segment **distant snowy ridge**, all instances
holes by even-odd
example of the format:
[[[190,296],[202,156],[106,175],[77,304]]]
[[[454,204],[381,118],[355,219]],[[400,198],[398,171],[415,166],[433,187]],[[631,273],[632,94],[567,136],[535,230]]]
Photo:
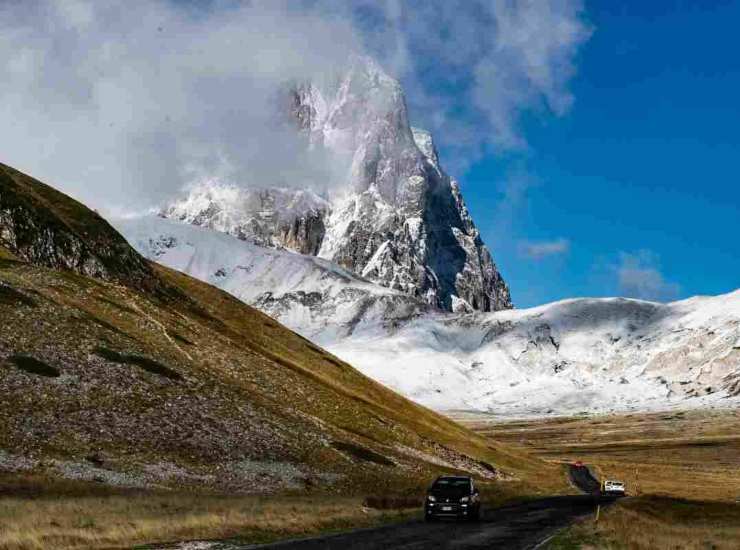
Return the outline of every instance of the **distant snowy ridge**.
[[[221,233],[153,216],[113,222],[144,256],[216,285],[260,309],[354,365],[364,373],[425,405],[438,409],[474,409],[514,415],[560,414],[731,405],[740,402],[740,291],[717,297],[699,297],[669,304],[617,298],[567,300],[529,309],[482,313],[454,314],[433,309],[421,300],[378,285],[326,260],[287,251],[264,248]]]
[[[428,406],[439,409],[472,409],[504,414],[534,415],[657,409],[676,407],[735,406],[740,402],[740,348],[735,344],[740,334],[740,290],[724,296],[695,298],[667,305],[620,298],[567,300],[530,309],[484,314],[421,316],[383,335],[352,338],[332,343],[332,351],[373,377]]]

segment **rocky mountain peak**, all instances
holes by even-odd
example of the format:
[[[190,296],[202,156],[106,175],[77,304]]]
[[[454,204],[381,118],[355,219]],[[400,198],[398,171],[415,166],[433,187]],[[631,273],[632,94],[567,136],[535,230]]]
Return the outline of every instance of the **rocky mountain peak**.
[[[213,179],[193,187],[187,197],[170,205],[161,212],[162,216],[233,235],[243,240],[268,247],[288,248],[304,254],[316,255],[324,237],[324,217],[329,208],[329,203],[311,190],[280,188],[247,189]]]
[[[426,158],[430,162],[434,165],[435,168],[439,169],[439,162],[438,153],[431,133],[422,129],[413,127],[412,130],[412,134],[416,145],[420,151]]]
[[[340,181],[328,182],[329,196],[327,201],[309,190],[286,190],[274,188],[258,191],[228,187],[216,197],[195,189],[189,197],[163,210],[164,216],[226,232],[264,246],[283,247],[324,258],[377,283],[422,299],[425,303],[447,310],[473,310],[490,311],[512,307],[508,289],[465,206],[459,185],[443,171],[430,133],[411,127],[402,86],[370,58],[352,56],[347,69],[329,84],[312,82],[293,87],[290,111],[300,131],[307,132],[309,148],[319,149],[345,168]]]

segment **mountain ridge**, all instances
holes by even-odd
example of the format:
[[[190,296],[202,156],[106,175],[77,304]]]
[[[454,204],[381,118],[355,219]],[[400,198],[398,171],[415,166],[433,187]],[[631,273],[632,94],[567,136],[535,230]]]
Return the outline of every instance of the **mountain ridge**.
[[[162,286],[148,264],[130,248],[127,242],[101,216],[54,189],[4,164],[0,164],[0,244],[20,259],[48,267],[68,270],[109,281],[115,281],[135,288],[151,290]]]

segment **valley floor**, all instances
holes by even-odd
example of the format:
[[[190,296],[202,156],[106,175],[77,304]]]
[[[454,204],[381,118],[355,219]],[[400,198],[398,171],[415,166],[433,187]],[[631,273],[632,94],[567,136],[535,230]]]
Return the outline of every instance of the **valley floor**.
[[[450,415],[481,434],[514,449],[521,449],[552,462],[584,461],[601,477],[625,480],[630,497],[602,510],[597,524],[591,512],[547,543],[553,548],[740,548],[740,410],[715,410],[518,420],[503,420],[477,413],[458,412]],[[164,492],[123,491],[97,484],[4,475],[0,480],[0,548],[119,548],[139,544],[186,540],[222,539],[255,543],[392,523],[418,517],[420,494],[408,494],[404,499],[368,506],[363,496],[309,495],[249,496]],[[485,495],[489,508],[521,497],[528,489],[515,482],[494,483],[487,487]]]
[[[129,548],[138,544],[145,548],[176,548],[178,541],[220,541],[228,548],[287,539],[293,539],[416,520],[420,520],[423,491],[400,490],[397,496],[351,496],[323,493],[310,494],[232,495],[186,491],[127,490],[102,484],[6,473],[0,475],[0,549],[13,550]],[[528,488],[511,480],[504,483],[480,483],[485,502],[492,506],[520,500]],[[205,542],[184,545],[188,548],[206,548]]]
[[[560,461],[581,460],[592,467],[602,479],[618,479],[625,482],[630,497],[604,511],[597,524],[594,517],[577,523],[551,541],[550,548],[626,548],[649,549],[672,548],[740,548],[740,411],[735,409],[722,410],[652,413],[583,417],[565,417],[543,420],[499,420],[491,416],[461,412],[452,414],[457,420],[494,439],[527,449],[542,458]]]

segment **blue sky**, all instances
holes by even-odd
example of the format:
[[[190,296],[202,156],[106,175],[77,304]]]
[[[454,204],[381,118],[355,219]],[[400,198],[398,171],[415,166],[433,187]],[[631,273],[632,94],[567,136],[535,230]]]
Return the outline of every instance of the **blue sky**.
[[[573,296],[627,295],[661,300],[727,292],[740,287],[740,20],[740,2],[616,2],[596,1],[586,3],[586,18],[594,28],[590,40],[583,45],[576,61],[578,72],[569,86],[576,100],[565,116],[526,116],[521,127],[529,147],[524,151],[486,155],[461,178],[467,203],[511,290],[516,306],[525,307]]]

